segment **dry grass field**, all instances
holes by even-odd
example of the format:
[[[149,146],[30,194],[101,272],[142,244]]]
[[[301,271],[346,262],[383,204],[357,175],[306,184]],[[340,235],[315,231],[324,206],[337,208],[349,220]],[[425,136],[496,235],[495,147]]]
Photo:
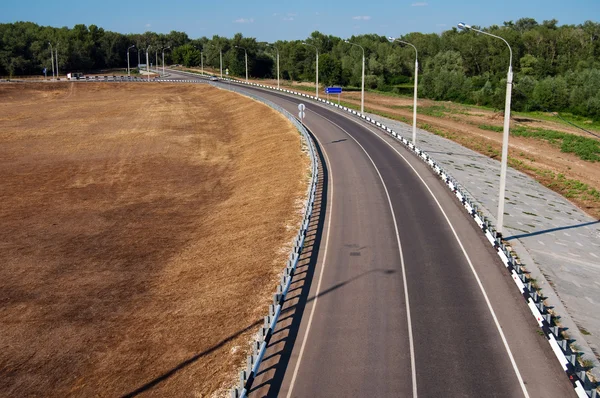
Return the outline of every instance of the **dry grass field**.
[[[143,395],[205,397],[233,384],[238,366],[244,361],[249,340],[263,318],[300,216],[299,200],[306,193],[308,158],[301,150],[300,135],[284,117],[260,103],[206,85],[90,83],[0,84],[0,219],[0,396],[106,397]]]

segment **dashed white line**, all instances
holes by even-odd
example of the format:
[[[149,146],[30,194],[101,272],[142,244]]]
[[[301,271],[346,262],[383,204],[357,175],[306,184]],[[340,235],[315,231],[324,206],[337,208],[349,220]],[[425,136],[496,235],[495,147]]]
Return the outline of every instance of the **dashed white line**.
[[[482,283],[458,235],[441,205],[427,184],[408,160],[392,145],[388,141],[372,130],[368,126],[363,126],[374,135],[381,140],[400,156],[413,171],[427,189],[443,215],[452,231],[455,238],[462,251],[465,258],[469,265],[478,285],[486,303],[510,360],[514,371],[519,383],[524,396],[529,398],[529,395],[519,370],[505,336]]]
[[[317,113],[314,113],[335,126],[344,132],[359,145],[371,162],[380,179],[386,194],[392,217],[394,221],[394,225],[400,258],[403,278],[404,289],[404,293],[406,304],[407,319],[408,331],[409,347],[411,362],[411,368],[412,386],[413,398],[417,398],[416,359],[415,361],[414,344],[410,306],[407,281],[406,270],[397,222],[391,199],[386,185],[380,172],[372,158],[362,145],[349,133],[343,128],[332,121]],[[287,398],[290,398],[289,393]]]

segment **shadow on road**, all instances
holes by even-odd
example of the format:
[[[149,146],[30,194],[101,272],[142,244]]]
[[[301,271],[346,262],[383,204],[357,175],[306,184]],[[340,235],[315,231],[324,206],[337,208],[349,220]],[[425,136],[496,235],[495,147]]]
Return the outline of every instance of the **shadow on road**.
[[[506,241],[511,240],[529,237],[557,231],[577,228],[590,225],[599,224],[600,220],[589,222],[568,226],[560,227],[549,229],[538,231],[523,234],[515,235],[504,238]]]

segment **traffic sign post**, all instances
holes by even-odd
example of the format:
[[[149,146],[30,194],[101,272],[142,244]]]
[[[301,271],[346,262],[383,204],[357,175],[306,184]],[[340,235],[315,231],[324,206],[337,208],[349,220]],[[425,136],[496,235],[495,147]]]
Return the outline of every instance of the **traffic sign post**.
[[[340,103],[340,99],[342,91],[342,87],[327,87],[326,86],[325,91],[327,95],[327,99],[329,99],[328,95],[331,94],[338,94],[338,106]]]
[[[304,124],[305,112],[305,105],[301,103],[298,106],[298,111],[299,109],[298,116],[302,124]]]

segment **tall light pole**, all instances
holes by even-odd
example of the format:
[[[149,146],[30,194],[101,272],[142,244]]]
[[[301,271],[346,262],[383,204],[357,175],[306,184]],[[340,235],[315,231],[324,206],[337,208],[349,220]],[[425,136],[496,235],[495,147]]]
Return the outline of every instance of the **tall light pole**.
[[[319,68],[319,52],[317,47],[311,44],[304,42],[301,44],[306,45],[315,48],[316,52],[316,97],[318,100],[319,96],[319,78],[318,74]]]
[[[135,45],[131,45],[133,46],[128,47],[127,52],[127,73],[129,77],[130,75],[130,64],[129,51],[131,48],[135,48]]]
[[[151,47],[151,45],[149,45],[146,50],[146,62],[148,78],[148,83],[150,80],[150,75],[149,58],[149,53],[148,55],[149,50]]]
[[[165,71],[164,56],[164,50],[166,49],[170,49],[170,46],[168,46],[162,49],[162,60],[163,72],[163,76],[165,75]]]
[[[276,49],[276,53],[277,71],[277,87],[279,90],[280,86],[280,77],[279,58],[279,53],[278,48],[274,45],[270,44],[266,44]]]
[[[54,66],[54,61],[53,48],[50,42],[47,43],[50,45],[51,59],[52,71],[52,75],[53,81],[55,77]]]
[[[397,41],[404,44],[412,47],[415,51],[415,62],[414,85],[414,93],[413,116],[413,145],[416,145],[416,140],[417,118],[417,104],[418,82],[418,52],[416,47],[412,44],[401,40],[388,37],[391,42]]]
[[[364,114],[364,92],[365,72],[365,52],[363,47],[357,44],[351,42],[345,39],[345,43],[347,43],[351,45],[359,47],[362,51],[362,72],[361,93],[361,114]]]
[[[159,69],[158,55],[158,48],[156,48],[155,51],[155,68],[157,71],[158,73]]]
[[[199,51],[201,52],[201,75],[204,76],[203,67],[203,51]]]
[[[216,48],[219,48],[220,56],[220,75],[221,79],[223,78],[223,74],[222,59],[222,47],[217,47],[217,46],[213,44],[209,44],[212,46]]]
[[[55,48],[56,56],[55,55],[56,68],[56,77],[58,80],[59,76],[59,72],[58,55],[58,47],[60,43],[58,41]]]
[[[245,53],[245,62],[246,78],[246,82],[248,82],[248,65],[247,52],[246,48],[238,46],[234,46],[236,47],[234,48],[243,49]]]
[[[500,184],[497,223],[497,232],[501,235],[503,231],[504,200],[505,194],[506,177],[507,169],[508,146],[510,123],[511,97],[513,80],[512,63],[512,50],[508,42],[504,38],[474,28],[461,22],[457,25],[459,29],[473,30],[473,31],[502,40],[508,46],[510,55],[509,62],[509,66],[507,74],[507,81],[504,118],[503,137]]]

